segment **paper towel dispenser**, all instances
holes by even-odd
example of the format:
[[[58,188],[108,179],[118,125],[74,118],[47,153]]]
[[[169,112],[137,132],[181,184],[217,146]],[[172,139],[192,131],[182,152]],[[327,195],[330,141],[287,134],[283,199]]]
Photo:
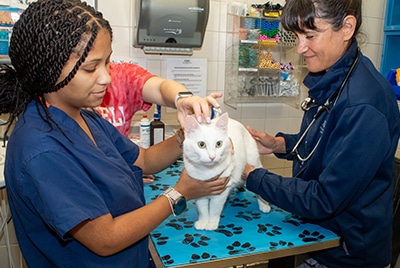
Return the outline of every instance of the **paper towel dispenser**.
[[[135,30],[135,47],[142,47],[146,53],[152,53],[191,54],[192,48],[198,48],[202,46],[209,14],[209,0],[136,0],[136,18],[138,19]]]

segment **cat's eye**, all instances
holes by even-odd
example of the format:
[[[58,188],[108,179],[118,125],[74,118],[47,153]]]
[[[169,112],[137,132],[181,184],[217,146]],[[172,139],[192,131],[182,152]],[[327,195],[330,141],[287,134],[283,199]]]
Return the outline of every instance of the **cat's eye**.
[[[217,141],[215,147],[217,148],[221,148],[223,143],[223,141]]]
[[[202,149],[206,148],[206,143],[203,141],[199,141],[198,143],[198,147]]]

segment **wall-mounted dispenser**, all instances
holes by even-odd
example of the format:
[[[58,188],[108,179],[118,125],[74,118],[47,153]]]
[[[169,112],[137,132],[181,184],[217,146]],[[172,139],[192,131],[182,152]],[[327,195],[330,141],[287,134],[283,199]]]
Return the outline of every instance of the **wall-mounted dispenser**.
[[[134,34],[135,38],[134,42],[134,46],[143,48],[145,53],[168,54],[193,54],[193,48],[198,48],[202,46],[209,14],[209,0],[136,0],[136,16],[137,21]]]

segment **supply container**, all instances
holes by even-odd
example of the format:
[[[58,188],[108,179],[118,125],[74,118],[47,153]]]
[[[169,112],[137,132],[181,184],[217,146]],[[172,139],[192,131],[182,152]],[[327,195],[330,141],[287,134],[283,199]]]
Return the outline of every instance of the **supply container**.
[[[150,122],[146,115],[143,115],[143,116],[140,122],[140,146],[143,148],[148,148],[150,145]]]
[[[165,125],[161,120],[161,106],[157,105],[157,113],[154,114],[154,119],[150,124],[150,145],[154,145],[158,143],[163,141],[165,138]]]

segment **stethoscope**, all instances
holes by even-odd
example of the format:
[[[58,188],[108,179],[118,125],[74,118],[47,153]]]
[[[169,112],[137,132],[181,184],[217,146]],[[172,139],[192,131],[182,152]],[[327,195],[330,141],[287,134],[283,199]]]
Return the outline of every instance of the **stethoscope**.
[[[341,84],[339,88],[326,100],[324,104],[319,106],[315,115],[314,115],[312,120],[307,127],[293,148],[291,154],[295,155],[300,161],[305,162],[309,160],[314,153],[318,146],[320,142],[322,137],[322,132],[316,144],[309,154],[305,157],[302,157],[298,151],[298,148],[303,141],[305,137],[315,122],[326,110],[328,114],[335,105],[338,99],[354,69],[359,59],[360,50],[358,47],[356,56],[344,79]],[[301,104],[301,109],[305,112],[309,110],[315,104],[315,100],[309,97],[307,97]]]

